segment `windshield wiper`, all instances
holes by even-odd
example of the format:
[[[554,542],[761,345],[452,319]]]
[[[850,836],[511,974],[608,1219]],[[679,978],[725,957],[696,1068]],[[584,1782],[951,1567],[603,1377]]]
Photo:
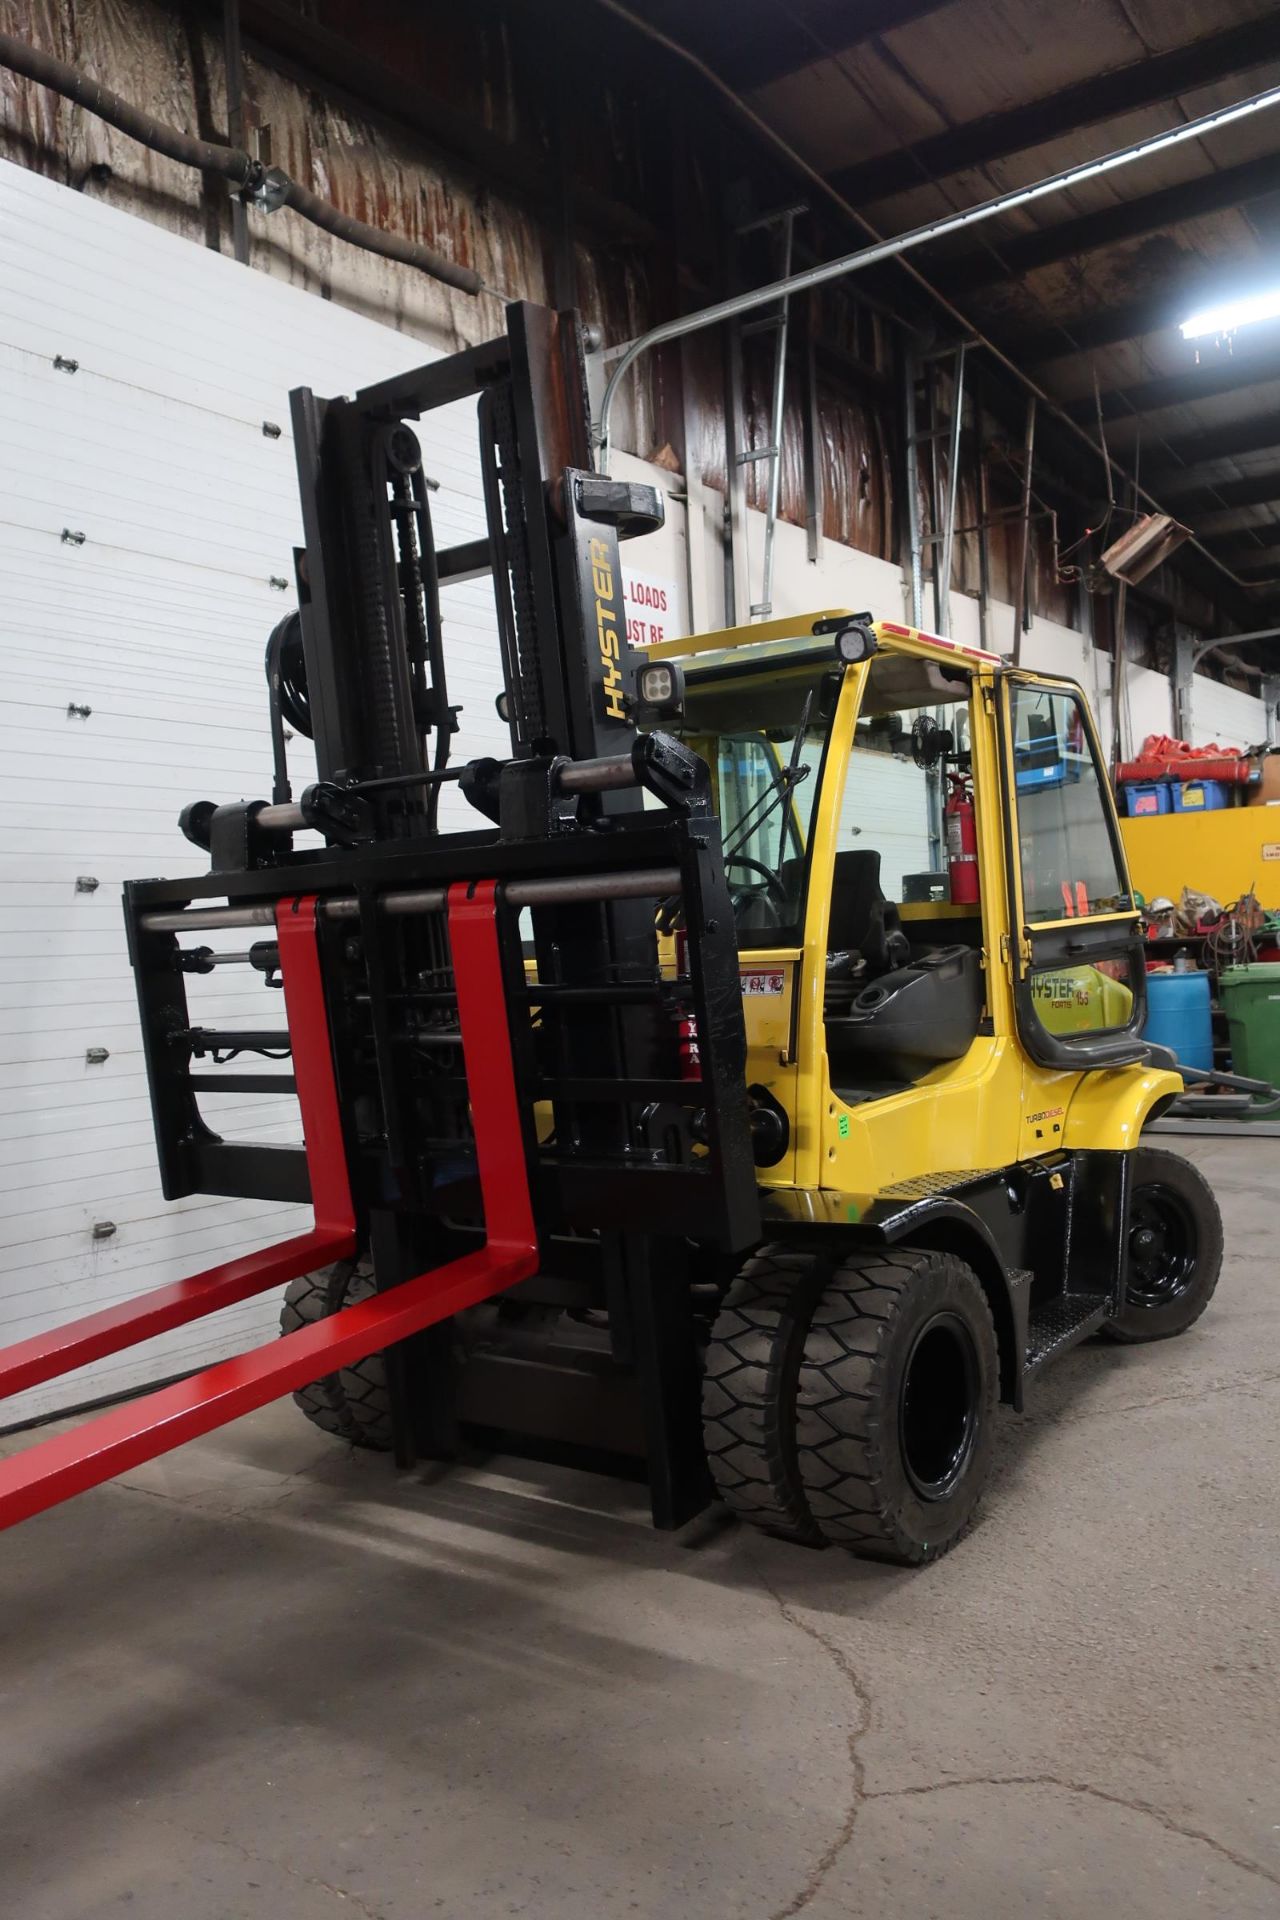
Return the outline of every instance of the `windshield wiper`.
[[[813,698],[812,689],[807,696],[794,740],[787,771],[787,799],[799,783],[799,759],[807,729]],[[784,857],[788,821],[785,811],[781,823],[777,863],[777,869],[780,875]]]
[[[738,833],[732,845],[725,853],[726,862],[741,850],[748,839],[761,830],[776,809],[785,805],[794,791],[811,772],[811,768],[799,764],[813,700],[813,690],[807,696],[792,744],[788,766],[772,775],[769,789],[755,801],[739,823]],[[784,813],[777,865],[781,867],[785,845],[787,821]]]

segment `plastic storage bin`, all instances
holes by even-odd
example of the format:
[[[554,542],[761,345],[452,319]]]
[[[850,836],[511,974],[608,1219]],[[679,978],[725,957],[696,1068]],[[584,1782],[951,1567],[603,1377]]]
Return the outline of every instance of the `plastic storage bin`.
[[[1172,811],[1168,784],[1164,782],[1126,784],[1121,790],[1124,798],[1126,814],[1130,817],[1163,815]]]
[[[1149,973],[1147,980],[1148,1009],[1144,1032],[1145,1038],[1172,1051],[1181,1064],[1208,1071],[1213,1069],[1212,1022],[1209,976],[1201,971],[1178,973]]]
[[[1228,806],[1228,797],[1225,785],[1213,780],[1191,780],[1172,783],[1172,809],[1176,813],[1207,812],[1221,810]]]
[[[1224,970],[1220,978],[1220,994],[1228,1022],[1234,1071],[1244,1076],[1280,1086],[1280,963],[1272,962]]]

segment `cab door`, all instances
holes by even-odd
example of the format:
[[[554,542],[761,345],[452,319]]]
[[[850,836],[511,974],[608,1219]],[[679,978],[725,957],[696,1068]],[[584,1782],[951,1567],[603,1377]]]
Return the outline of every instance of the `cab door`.
[[[1004,773],[1006,854],[1014,925],[1010,928],[1016,1017],[1020,1040],[1031,1060],[1044,1068],[1078,1069],[1118,1066],[1145,1056],[1141,1036],[1146,1010],[1144,951],[1113,800],[1091,715],[1080,689],[1068,682],[1019,671],[1000,674],[1001,747]]]

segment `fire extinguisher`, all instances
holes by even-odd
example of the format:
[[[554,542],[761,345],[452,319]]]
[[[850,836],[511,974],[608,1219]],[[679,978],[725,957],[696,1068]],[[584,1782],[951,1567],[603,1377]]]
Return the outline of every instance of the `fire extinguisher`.
[[[701,1079],[701,1058],[696,1018],[688,1007],[679,1015],[677,1023],[679,1068],[678,1077],[684,1081]],[[676,971],[678,976],[688,976],[688,937],[686,928],[680,927],[675,932]]]
[[[962,772],[947,771],[950,788],[945,808],[945,823],[951,900],[953,904],[975,905],[980,898],[975,809],[968,776]]]

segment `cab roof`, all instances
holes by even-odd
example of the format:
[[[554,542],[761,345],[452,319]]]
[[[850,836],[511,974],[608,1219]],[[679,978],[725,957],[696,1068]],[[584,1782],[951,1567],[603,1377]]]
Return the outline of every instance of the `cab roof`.
[[[837,608],[790,615],[755,624],[722,629],[653,644],[643,649],[646,659],[685,659],[696,656],[700,667],[711,667],[750,657],[753,663],[783,665],[796,653],[812,654],[814,640],[831,636],[842,623],[870,626],[880,648],[888,652],[901,651],[945,661],[958,655],[989,667],[1004,665],[1001,656],[945,637],[894,622],[874,620],[869,613]]]

